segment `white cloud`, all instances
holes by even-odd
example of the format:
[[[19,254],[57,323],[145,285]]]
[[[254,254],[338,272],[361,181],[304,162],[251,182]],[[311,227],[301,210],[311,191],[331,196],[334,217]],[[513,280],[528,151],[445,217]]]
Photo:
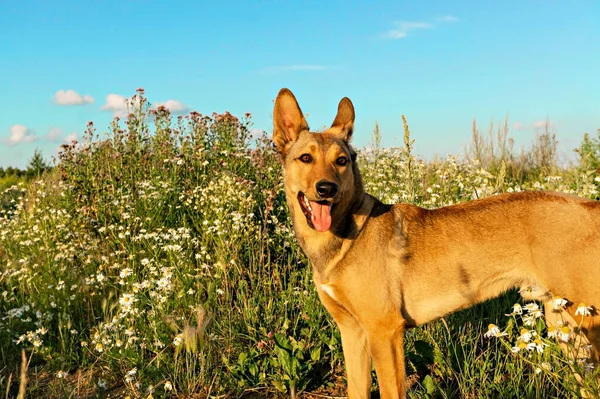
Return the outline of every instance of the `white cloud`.
[[[69,134],[65,137],[65,143],[70,144],[74,141],[77,141],[78,139],[78,134],[75,132],[73,132]]]
[[[403,38],[407,37],[409,32],[415,30],[424,29],[428,29],[433,28],[433,25],[428,23],[422,22],[408,22],[401,21],[397,22],[393,22],[396,28],[386,32],[383,36],[384,38],[397,39]]]
[[[63,133],[63,131],[59,128],[52,127],[49,132],[47,136],[48,140],[53,141],[57,141],[62,137]]]
[[[89,95],[79,95],[76,91],[72,90],[60,90],[56,92],[53,98],[55,103],[58,105],[65,105],[65,106],[89,104],[94,102],[94,98]]]
[[[17,124],[10,127],[10,137],[4,140],[9,146],[25,143],[30,143],[37,140],[37,136],[28,128],[23,125]]]
[[[101,106],[100,110],[113,112],[113,116],[123,117],[127,116],[128,112],[127,99],[123,96],[116,94],[107,94],[105,104]]]
[[[549,128],[554,127],[554,123],[548,120],[540,120],[536,121],[532,124],[533,128],[539,129],[542,128]]]
[[[263,72],[273,73],[274,72],[297,71],[318,71],[330,69],[329,67],[324,65],[304,64],[294,64],[296,65],[280,66],[276,66],[264,68]]]
[[[173,114],[181,114],[185,113],[190,110],[190,107],[177,100],[169,99],[169,100],[162,102],[157,103],[151,108],[155,109],[159,108],[157,107],[163,106]]]

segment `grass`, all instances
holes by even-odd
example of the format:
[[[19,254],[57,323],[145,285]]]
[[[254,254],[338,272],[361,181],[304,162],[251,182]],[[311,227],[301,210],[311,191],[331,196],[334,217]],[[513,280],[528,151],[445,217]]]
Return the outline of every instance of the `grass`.
[[[229,114],[191,115],[174,118],[163,108],[151,111],[141,90],[130,100],[131,114],[123,121],[115,120],[107,134],[100,136],[91,123],[81,143],[64,147],[56,169],[28,185],[24,183],[4,189],[0,221],[0,389],[8,398],[21,394],[36,398],[165,397],[312,397],[311,393],[338,395],[345,392],[340,335],[318,299],[312,285],[310,268],[293,235],[283,192],[280,166],[268,137],[249,142],[250,115],[239,118]],[[521,338],[522,316],[508,316],[518,298],[514,291],[502,297],[408,332],[406,342],[410,398],[530,398],[577,397],[580,392],[570,365],[546,333],[542,317],[532,326],[549,346],[543,352],[510,350]],[[510,156],[500,157],[481,140],[478,155],[425,162],[414,157],[408,124],[405,119],[404,147],[361,150],[359,156],[367,191],[387,202],[409,202],[432,208],[507,191],[553,189],[597,198],[599,177],[588,161],[566,169],[530,162],[526,174]],[[508,336],[490,339],[484,337],[490,323],[503,327]],[[584,384],[590,392],[597,392],[596,371],[591,371]],[[530,150],[532,154],[553,146],[551,139]],[[588,138],[587,144],[590,155],[596,142]],[[18,387],[27,375],[27,388]]]

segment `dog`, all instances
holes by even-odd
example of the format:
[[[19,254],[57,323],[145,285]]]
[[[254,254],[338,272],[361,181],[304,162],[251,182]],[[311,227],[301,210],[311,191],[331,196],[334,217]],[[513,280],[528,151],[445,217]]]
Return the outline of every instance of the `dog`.
[[[282,162],[286,198],[298,242],[311,262],[314,282],[320,299],[340,329],[347,377],[348,398],[370,398],[372,361],[378,378],[381,398],[404,398],[406,394],[403,340],[406,329],[418,326],[497,296],[514,287],[521,288],[522,296],[543,301],[548,322],[555,325],[567,319],[573,327],[581,326],[578,338],[584,355],[597,362],[600,351],[600,318],[593,307],[600,305],[600,202],[560,193],[542,192],[523,192],[498,195],[431,210],[408,204],[387,205],[365,192],[355,153],[351,145],[355,116],[353,103],[346,97],[341,100],[331,127],[319,133],[311,132],[293,93],[285,88],[278,93],[273,112],[273,140]],[[552,300],[559,296],[568,299],[569,305],[556,311]],[[593,313],[584,317],[575,310],[582,302]]]

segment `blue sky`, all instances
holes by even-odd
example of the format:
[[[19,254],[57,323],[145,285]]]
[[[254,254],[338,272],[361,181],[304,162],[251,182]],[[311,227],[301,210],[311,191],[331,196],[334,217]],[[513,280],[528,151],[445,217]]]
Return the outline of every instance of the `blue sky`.
[[[352,98],[357,114],[354,144],[359,147],[369,144],[374,124],[378,120],[385,146],[400,144],[402,135],[401,114],[408,118],[419,155],[426,157],[461,153],[470,140],[473,117],[485,131],[493,117],[497,122],[509,115],[512,136],[519,145],[529,145],[536,131],[548,121],[556,131],[562,156],[567,157],[586,132],[594,134],[600,126],[600,1],[388,1],[382,2],[342,1],[248,1],[210,2],[188,1],[30,1],[0,2],[0,166],[25,166],[36,147],[49,159],[64,141],[80,136],[90,119],[100,132],[106,131],[113,115],[120,112],[123,97],[133,96],[136,88],[143,87],[152,104],[166,103],[176,112],[195,110],[204,114],[228,111],[240,116],[246,112],[253,114],[254,128],[271,132],[272,101],[281,87],[288,87],[295,93],[311,127],[317,129],[332,122],[338,102],[344,95]]]

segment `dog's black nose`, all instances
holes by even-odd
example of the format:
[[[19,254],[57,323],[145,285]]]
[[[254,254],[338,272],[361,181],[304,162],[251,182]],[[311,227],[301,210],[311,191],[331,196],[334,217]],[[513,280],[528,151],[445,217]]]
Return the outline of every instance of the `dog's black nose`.
[[[333,198],[336,194],[338,191],[338,185],[335,183],[330,182],[326,181],[319,181],[316,185],[316,190],[320,197],[325,198]]]

